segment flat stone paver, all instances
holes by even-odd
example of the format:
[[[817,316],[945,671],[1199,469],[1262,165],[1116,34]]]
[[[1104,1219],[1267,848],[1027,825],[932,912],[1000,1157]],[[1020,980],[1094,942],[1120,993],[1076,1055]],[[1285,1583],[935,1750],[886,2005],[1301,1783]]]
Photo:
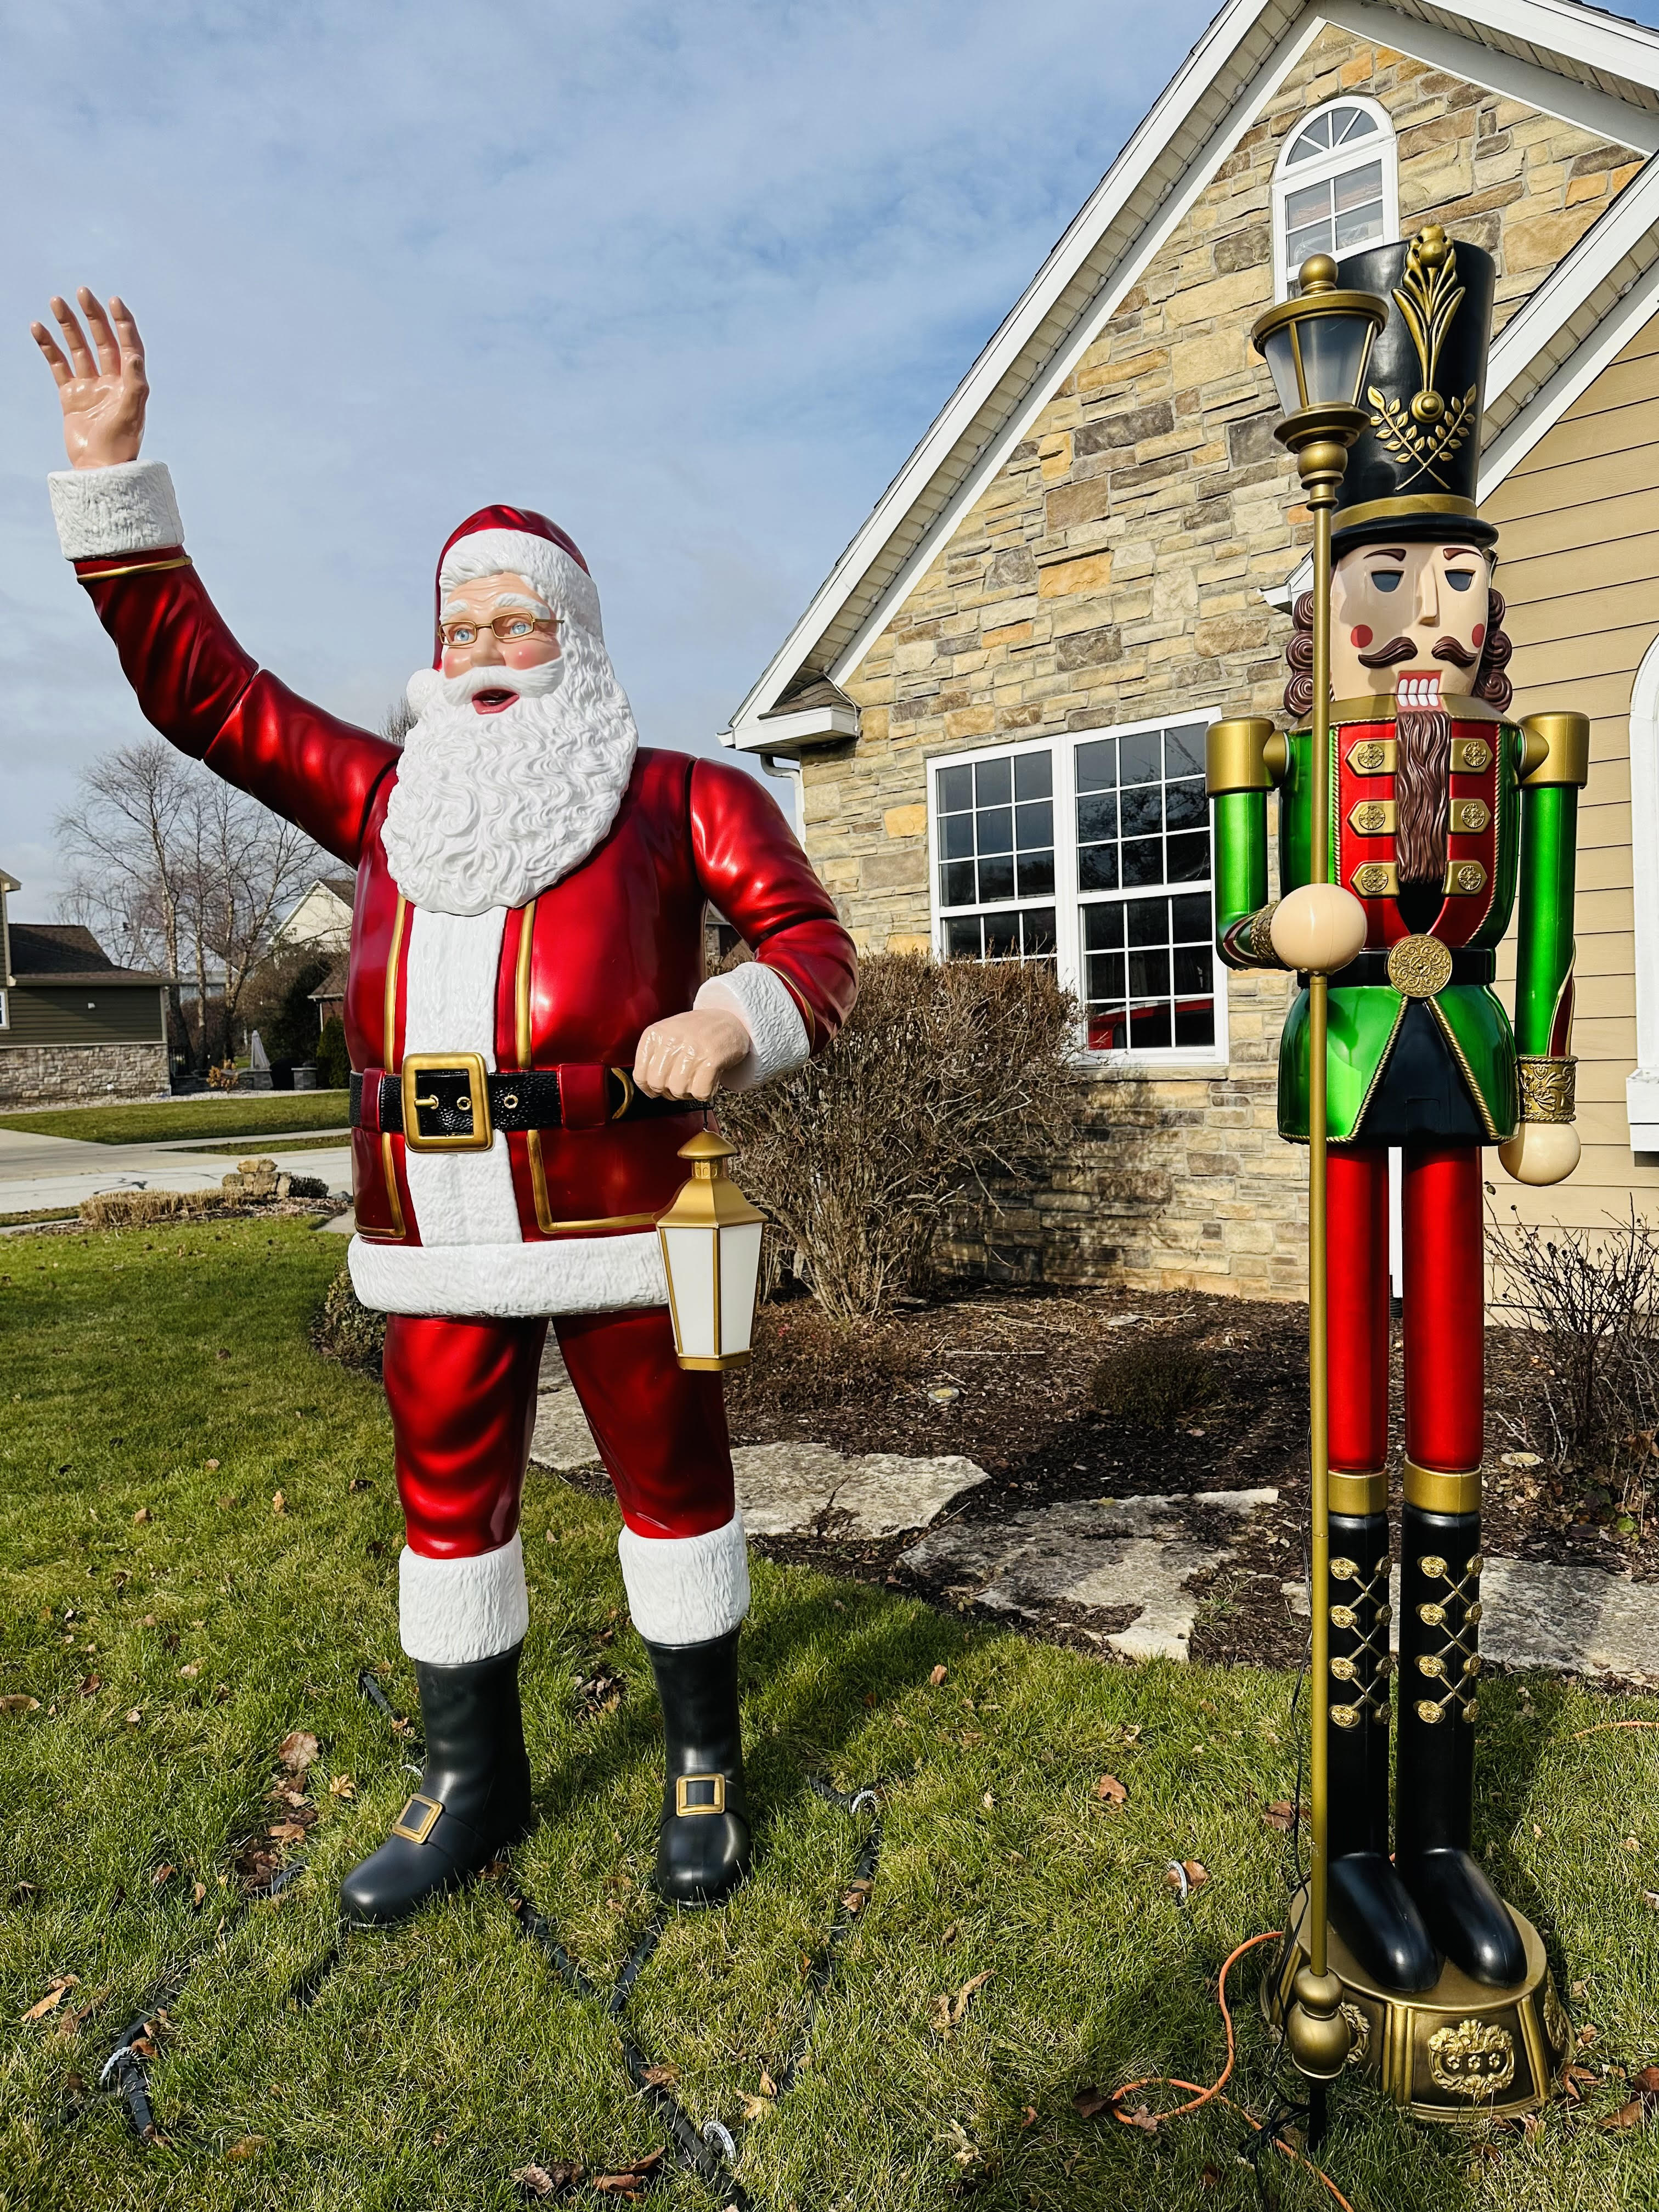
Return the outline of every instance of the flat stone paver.
[[[1488,1557],[1481,1575],[1480,1651],[1490,1662],[1516,1669],[1534,1668],[1644,1682],[1659,1681],[1659,1583],[1634,1582],[1628,1577],[1583,1565]],[[1305,1618],[1309,1609],[1306,1583],[1298,1580],[1281,1585],[1293,1613]],[[1391,1573],[1390,1595],[1395,1618],[1390,1628],[1390,1648],[1398,1652],[1399,1569]]]
[[[922,1539],[902,1555],[900,1564],[924,1580],[969,1594],[981,1604],[1013,1615],[1042,1620],[1058,1605],[1103,1609],[1135,1608],[1134,1620],[1102,1640],[1125,1657],[1187,1659],[1199,1600],[1187,1587],[1194,1577],[1224,1564],[1255,1510],[1277,1501],[1276,1489],[1070,1502],[1027,1510],[997,1522],[957,1523]],[[1204,1528],[1220,1515],[1237,1531],[1230,1540]]]

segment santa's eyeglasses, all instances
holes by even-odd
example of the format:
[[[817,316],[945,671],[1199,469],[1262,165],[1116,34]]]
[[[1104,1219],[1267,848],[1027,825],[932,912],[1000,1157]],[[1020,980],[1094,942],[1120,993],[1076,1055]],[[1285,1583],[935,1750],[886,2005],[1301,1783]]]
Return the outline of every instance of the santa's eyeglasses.
[[[440,635],[446,648],[466,648],[477,642],[485,629],[491,631],[501,642],[524,641],[540,633],[552,634],[557,626],[554,617],[535,617],[525,612],[513,612],[498,616],[487,624],[462,620],[440,624]]]

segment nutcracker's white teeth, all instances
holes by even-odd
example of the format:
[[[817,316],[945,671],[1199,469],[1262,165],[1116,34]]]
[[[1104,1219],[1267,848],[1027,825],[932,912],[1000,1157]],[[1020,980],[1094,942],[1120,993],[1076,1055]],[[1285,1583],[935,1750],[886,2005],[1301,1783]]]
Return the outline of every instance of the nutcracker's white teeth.
[[[1397,706],[1406,708],[1438,709],[1442,707],[1441,675],[1437,672],[1427,674],[1402,675],[1398,680],[1396,696]]]

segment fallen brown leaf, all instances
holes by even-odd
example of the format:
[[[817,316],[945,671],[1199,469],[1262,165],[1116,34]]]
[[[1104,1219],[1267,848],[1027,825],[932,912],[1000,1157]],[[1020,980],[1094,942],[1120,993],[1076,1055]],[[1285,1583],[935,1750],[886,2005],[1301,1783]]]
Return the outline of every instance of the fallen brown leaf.
[[[128,1726],[137,1726],[140,1724],[143,1717],[141,1710],[136,1708],[129,1710],[125,1717]]]
[[[1200,2185],[1206,2189],[1213,2189],[1220,2186],[1224,2178],[1220,2171],[1212,2164],[1206,2164],[1200,2173]]]
[[[199,1907],[205,1899],[207,1894],[206,1886],[199,1881],[194,1884],[192,1893],[192,1904]]]
[[[1206,1882],[1209,1878],[1206,1869],[1201,1863],[1189,1859],[1182,1863],[1189,1887],[1194,1889]]]
[[[245,2161],[257,2157],[264,2147],[266,2140],[263,2136],[252,2135],[242,2138],[228,2148],[224,2154],[228,2160]]]
[[[1632,2130],[1644,2124],[1649,2114],[1649,2107],[1645,2100],[1639,2097],[1632,2100],[1613,2114],[1602,2118],[1599,2124],[1603,2131],[1624,2131]]]
[[[1020,2124],[1022,2131],[1035,2124],[1037,2118],[1036,2108],[1028,2106],[1022,2110]]]
[[[284,1492],[279,1489],[273,1496],[271,1502],[271,1510],[274,1515],[281,1516],[285,1514],[287,1509]]]
[[[959,1935],[959,1923],[954,1921],[947,1925],[941,1936],[941,1948],[947,1948],[956,1942]]]
[[[1650,2065],[1640,2069],[1634,2078],[1633,2086],[1644,2096],[1659,2100],[1659,2065]]]
[[[272,1840],[285,1844],[295,1843],[304,1838],[306,1828],[297,1821],[284,1821],[270,1826],[267,1833]]]
[[[759,2092],[762,2096],[768,2099],[776,2098],[777,2093],[776,2086],[768,2069],[763,2066],[759,2081]]]
[[[148,1522],[151,1517],[149,1508],[140,1506],[132,1516],[134,1524],[143,1524]]]
[[[1282,1832],[1289,1832],[1294,1824],[1296,1809],[1290,1801],[1276,1801],[1264,1807],[1262,1818],[1267,1825]]]
[[[551,2169],[532,2163],[513,2172],[508,2178],[525,2195],[537,2198],[545,2198],[568,2188],[582,2179],[584,2169],[578,2161],[558,2161]]]
[[[739,2100],[742,2109],[742,2117],[745,2124],[755,2124],[775,2109],[772,2100],[766,2095],[739,2092]]]
[[[635,2161],[626,2168],[614,2172],[593,2177],[591,2185],[595,2194],[611,2194],[635,2200],[643,2197],[665,2155],[661,2148]]]
[[[164,1864],[152,1875],[152,1887],[159,1888],[172,1879],[176,1871],[175,1868],[170,1864]]]
[[[40,1700],[26,1693],[9,1693],[0,1697],[0,1713],[11,1714],[21,1714],[40,1710]]]
[[[1091,2085],[1079,2089],[1072,2099],[1073,2106],[1081,2118],[1091,2118],[1109,2107],[1111,2100],[1107,2093],[1095,2086]]]
[[[1143,2104],[1133,2112],[1126,2116],[1127,2124],[1150,2134],[1156,2132],[1158,2126],[1158,2118]]]
[[[79,1692],[84,1698],[94,1696],[102,1686],[102,1679],[95,1674],[89,1674],[80,1680],[77,1686]]]
[[[48,2015],[57,2008],[69,1990],[79,1985],[79,1978],[71,1974],[53,1978],[49,1983],[46,1994],[22,2015],[25,2023],[31,2022]]]
[[[948,2014],[949,2026],[952,2028],[960,2023],[975,1993],[990,1979],[994,1970],[984,1970],[963,1984],[949,2003]]]
[[[330,1794],[335,1797],[349,1800],[356,1796],[356,1781],[348,1774],[340,1774],[331,1778],[330,1783]]]
[[[1095,1795],[1097,1800],[1118,1808],[1125,1804],[1128,1794],[1126,1786],[1114,1776],[1109,1773],[1101,1775],[1096,1785]]]
[[[316,1760],[319,1752],[319,1744],[315,1734],[295,1729],[286,1736],[277,1748],[276,1756],[279,1763],[292,1772],[302,1772]]]
[[[647,2084],[654,2087],[666,2087],[675,2085],[679,2078],[677,2068],[672,2064],[657,2064],[645,2069],[642,2078]]]
[[[935,1665],[932,1670],[928,1679],[931,1686],[936,1687],[942,1686],[946,1680],[948,1669],[944,1663]]]

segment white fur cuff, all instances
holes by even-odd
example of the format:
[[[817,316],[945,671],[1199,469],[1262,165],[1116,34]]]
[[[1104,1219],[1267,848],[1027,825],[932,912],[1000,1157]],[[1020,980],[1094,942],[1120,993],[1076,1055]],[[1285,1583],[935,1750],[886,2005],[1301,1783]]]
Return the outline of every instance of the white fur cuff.
[[[632,1620],[637,1632],[648,1643],[672,1646],[703,1643],[729,1632],[748,1615],[750,1601],[747,1547],[740,1515],[721,1527],[689,1538],[644,1537],[625,1526],[619,1538],[618,1551]]]
[[[440,1559],[422,1555],[405,1546],[400,1556],[400,1641],[410,1659],[441,1665],[471,1664],[508,1650],[523,1640],[528,1626],[528,1601],[520,1535],[516,1533],[506,1545],[479,1556]]]
[[[183,544],[183,529],[168,470],[161,462],[137,460],[98,468],[56,471],[48,476],[49,495],[64,558],[76,560],[165,550]]]
[[[774,970],[755,959],[702,983],[693,1002],[696,1009],[713,1008],[734,1013],[748,1028],[752,1042],[750,1056],[723,1079],[723,1087],[735,1091],[754,1088],[805,1063],[810,1056],[810,1040],[799,1006],[787,985]]]
[[[420,1315],[526,1317],[667,1305],[667,1290],[658,1235],[652,1230],[605,1237],[568,1237],[535,1243],[402,1246],[353,1237],[347,1256],[353,1286],[361,1303],[376,1311]]]

